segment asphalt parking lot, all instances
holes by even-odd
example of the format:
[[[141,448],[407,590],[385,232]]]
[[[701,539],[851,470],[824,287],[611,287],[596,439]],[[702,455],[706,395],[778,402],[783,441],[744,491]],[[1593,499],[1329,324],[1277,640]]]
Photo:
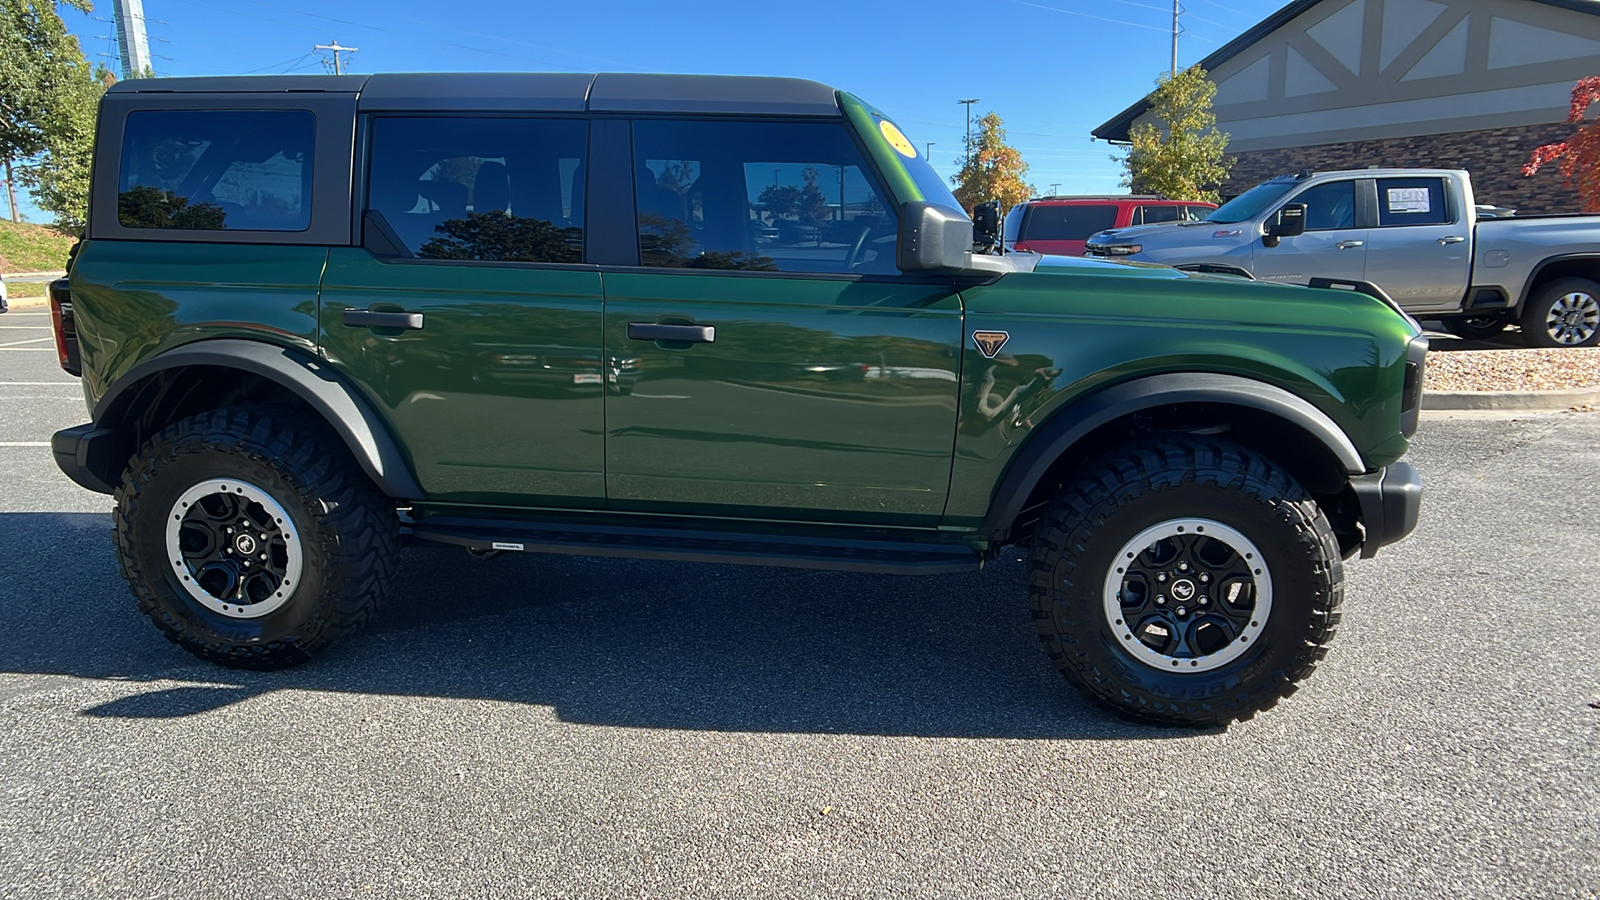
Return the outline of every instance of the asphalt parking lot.
[[[1344,622],[1326,663],[1280,708],[1222,733],[1131,726],[1088,707],[1050,667],[1031,630],[1017,554],[973,576],[915,578],[520,555],[477,563],[450,549],[407,550],[401,590],[373,628],[316,663],[282,674],[237,673],[192,661],[139,616],[116,572],[108,538],[110,499],[75,488],[50,462],[49,433],[85,419],[79,388],[56,367],[44,314],[25,310],[0,316],[0,818],[0,897],[665,896],[1227,897],[1580,897],[1600,896],[1600,550],[1600,414],[1426,419],[1411,458],[1429,480],[1421,529],[1407,542],[1350,566]]]

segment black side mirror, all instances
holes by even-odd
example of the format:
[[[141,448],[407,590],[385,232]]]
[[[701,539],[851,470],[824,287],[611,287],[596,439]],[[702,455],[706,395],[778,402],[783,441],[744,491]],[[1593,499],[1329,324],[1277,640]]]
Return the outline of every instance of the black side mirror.
[[[1284,205],[1267,224],[1265,238],[1266,246],[1276,246],[1280,238],[1297,236],[1304,233],[1307,207],[1305,203],[1290,203]]]
[[[1000,205],[998,201],[988,201],[975,206],[972,217],[975,246],[984,251],[992,249],[999,243],[1001,231]]]
[[[904,272],[958,271],[967,268],[973,243],[973,223],[962,211],[924,201],[911,201],[903,204],[900,211],[896,249],[896,266]]]

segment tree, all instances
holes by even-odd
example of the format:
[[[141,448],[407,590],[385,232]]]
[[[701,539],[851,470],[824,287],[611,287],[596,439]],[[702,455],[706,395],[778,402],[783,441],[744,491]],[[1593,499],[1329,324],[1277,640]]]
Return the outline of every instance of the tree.
[[[1130,143],[1125,156],[1111,158],[1124,163],[1126,174],[1120,183],[1135,193],[1163,195],[1174,199],[1216,202],[1220,199],[1215,188],[1225,180],[1235,160],[1225,156],[1229,135],[1215,130],[1216,116],[1210,109],[1217,89],[1200,66],[1193,66],[1173,76],[1162,75],[1150,99],[1152,112],[1164,124],[1164,129],[1147,122],[1130,128]]]
[[[92,150],[95,107],[102,87],[85,60],[76,39],[67,30],[53,2],[45,0],[0,0],[0,163],[4,164],[9,189],[15,175],[36,191],[41,206],[57,215],[59,224],[69,227],[81,226],[87,205],[89,156]],[[87,13],[91,7],[89,0],[63,0],[67,5]],[[14,190],[8,195],[14,220],[18,216]]]
[[[827,200],[819,186],[820,171],[816,168],[807,166],[802,173],[804,185],[802,189],[796,211],[802,224],[820,228],[832,216]]]
[[[1017,150],[1007,144],[1003,121],[997,114],[990,112],[978,119],[978,132],[969,140],[959,173],[951,179],[954,196],[969,213],[979,204],[992,200],[1000,201],[1002,214],[1013,205],[1028,200],[1036,190],[1023,179],[1029,168]]]
[[[1560,170],[1568,186],[1578,191],[1584,212],[1600,212],[1600,121],[1586,120],[1588,107],[1600,100],[1600,77],[1591,76],[1577,81],[1572,89],[1568,123],[1580,125],[1567,141],[1537,147],[1521,171],[1524,176],[1531,177],[1545,164],[1561,160]]]

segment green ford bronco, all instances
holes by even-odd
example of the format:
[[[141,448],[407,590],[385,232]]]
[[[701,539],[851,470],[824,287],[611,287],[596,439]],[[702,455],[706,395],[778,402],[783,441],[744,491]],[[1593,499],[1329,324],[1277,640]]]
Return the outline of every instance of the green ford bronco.
[[[114,85],[101,103],[88,234],[51,296],[61,365],[81,377],[91,422],[54,435],[56,462],[79,485],[115,496],[115,550],[138,605],[169,639],[222,665],[274,670],[310,658],[359,628],[382,602],[403,544],[444,541],[477,554],[520,550],[925,575],[978,569],[1011,545],[1027,549],[1033,619],[1055,665],[1093,701],[1143,721],[1206,726],[1247,718],[1289,694],[1324,654],[1339,619],[1344,560],[1400,539],[1416,526],[1422,482],[1402,457],[1417,424],[1425,338],[1381,293],[1271,285],[1134,264],[974,252],[974,225],[905,135],[870,103],[816,83],[792,79],[601,74],[382,74],[137,80]]]

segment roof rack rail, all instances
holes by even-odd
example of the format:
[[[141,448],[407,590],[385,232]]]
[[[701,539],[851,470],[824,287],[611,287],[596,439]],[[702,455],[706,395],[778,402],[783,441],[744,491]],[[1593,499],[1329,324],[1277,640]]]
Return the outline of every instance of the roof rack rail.
[[[1157,194],[1098,194],[1076,195],[1063,195],[1055,194],[1035,197],[1031,200],[1170,200],[1171,198]]]

